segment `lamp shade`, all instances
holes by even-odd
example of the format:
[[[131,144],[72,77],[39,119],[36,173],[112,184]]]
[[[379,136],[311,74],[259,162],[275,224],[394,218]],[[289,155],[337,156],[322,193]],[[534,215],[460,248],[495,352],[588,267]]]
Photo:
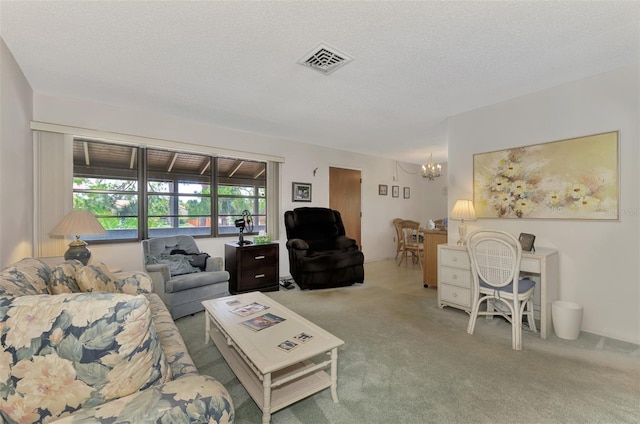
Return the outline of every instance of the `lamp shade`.
[[[65,236],[76,236],[78,239],[80,235],[102,235],[106,234],[106,230],[104,228],[91,212],[83,210],[71,210],[60,222],[59,224],[50,231],[50,235]]]
[[[450,219],[459,220],[476,220],[475,209],[471,200],[457,200],[449,217]]]
[[[91,212],[82,210],[71,210],[54,229],[50,231],[50,235],[61,236],[75,235],[75,240],[70,243],[69,247],[64,256],[65,260],[75,259],[80,261],[83,265],[87,265],[91,255],[90,251],[87,247],[87,243],[79,239],[81,235],[103,235],[107,233],[104,228]]]

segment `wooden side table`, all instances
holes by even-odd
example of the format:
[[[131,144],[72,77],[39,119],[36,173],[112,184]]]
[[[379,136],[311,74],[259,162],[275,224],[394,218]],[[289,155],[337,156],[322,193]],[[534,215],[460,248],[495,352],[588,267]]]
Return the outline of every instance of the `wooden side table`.
[[[225,246],[225,269],[230,273],[229,286],[229,290],[233,294],[255,291],[275,291],[279,290],[279,247],[278,243],[244,245],[240,246],[236,243],[227,243]]]
[[[425,230],[421,231],[424,235],[424,254],[423,283],[424,287],[438,287],[438,257],[437,246],[440,244],[446,244],[448,236],[447,231],[429,230]]]

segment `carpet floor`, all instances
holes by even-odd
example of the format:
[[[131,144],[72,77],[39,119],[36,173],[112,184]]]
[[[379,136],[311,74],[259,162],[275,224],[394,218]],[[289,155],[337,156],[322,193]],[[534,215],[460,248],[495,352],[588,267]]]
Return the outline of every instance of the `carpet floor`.
[[[466,333],[468,314],[452,308],[440,309],[437,305],[437,290],[422,287],[420,268],[411,264],[396,265],[394,261],[379,261],[365,264],[366,282],[361,285],[317,291],[281,290],[267,295],[345,341],[339,350],[338,379],[339,403],[334,403],[328,389],[298,402],[271,415],[274,424],[376,423],[640,423],[640,346],[585,333],[574,341],[559,339],[553,334],[543,341],[532,332],[523,331],[523,351],[512,351],[510,325],[502,319],[479,319],[474,336]],[[204,311],[175,321],[201,374],[213,375],[224,384],[234,400],[237,424],[260,423],[262,414],[212,343],[204,344]]]

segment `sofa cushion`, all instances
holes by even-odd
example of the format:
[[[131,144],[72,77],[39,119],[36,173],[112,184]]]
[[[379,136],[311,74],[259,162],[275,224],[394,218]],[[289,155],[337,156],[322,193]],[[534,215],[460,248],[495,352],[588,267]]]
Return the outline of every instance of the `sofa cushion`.
[[[25,258],[4,269],[0,273],[0,295],[20,296],[24,295],[45,294],[49,294],[47,283],[51,277],[51,269],[46,263],[38,259],[30,258]]]
[[[51,294],[74,293],[81,292],[81,290],[77,283],[76,276],[78,270],[84,266],[79,260],[68,260],[55,266],[52,270],[52,276],[49,282],[49,290]]]
[[[85,266],[77,270],[76,278],[79,288],[84,292],[118,292],[117,287],[117,278],[109,271],[107,266],[103,263],[97,263],[97,264]]]
[[[169,266],[169,270],[172,277],[175,276],[200,272],[200,269],[193,266],[190,264],[191,256],[180,254],[162,254],[158,255],[146,255],[146,265],[155,264],[165,264]]]
[[[7,297],[0,297],[0,348],[0,388],[0,417],[10,422],[34,422],[63,416],[82,408],[93,407],[167,381],[171,378],[171,372],[152,320],[148,300],[142,295],[136,296],[112,293],[76,293],[72,294]]]

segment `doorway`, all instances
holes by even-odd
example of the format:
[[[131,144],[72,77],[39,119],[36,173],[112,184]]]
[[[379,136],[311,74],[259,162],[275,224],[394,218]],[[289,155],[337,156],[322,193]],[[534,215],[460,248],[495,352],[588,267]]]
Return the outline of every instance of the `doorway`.
[[[347,236],[356,240],[358,246],[362,249],[361,238],[361,171],[357,170],[329,167],[329,207],[340,212]]]

